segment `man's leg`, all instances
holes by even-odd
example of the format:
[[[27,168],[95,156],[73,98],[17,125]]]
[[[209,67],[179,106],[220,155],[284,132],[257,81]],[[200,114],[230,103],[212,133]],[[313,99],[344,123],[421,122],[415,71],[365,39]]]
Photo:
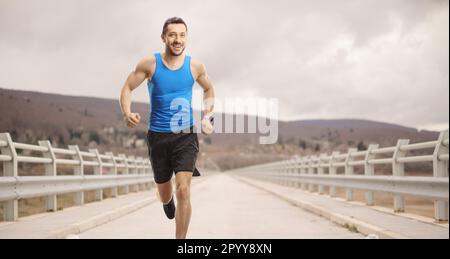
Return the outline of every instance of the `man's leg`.
[[[171,199],[173,194],[172,182],[170,179],[169,181],[161,184],[157,184],[158,191],[161,201],[163,204],[167,204]]]
[[[176,195],[177,199],[176,222],[176,239],[185,239],[186,237],[190,221],[191,214],[190,191],[191,182],[192,176],[192,172],[178,172],[176,175]]]

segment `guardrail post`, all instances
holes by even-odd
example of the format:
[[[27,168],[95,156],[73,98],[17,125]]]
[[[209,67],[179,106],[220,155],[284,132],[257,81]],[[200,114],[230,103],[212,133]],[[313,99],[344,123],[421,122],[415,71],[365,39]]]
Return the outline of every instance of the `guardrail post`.
[[[300,174],[304,176],[307,174],[308,157],[302,157],[301,161]],[[302,181],[301,179],[301,189],[305,191],[306,191],[307,187],[307,185],[305,181],[304,182],[304,178]]]
[[[99,165],[95,167],[94,168],[94,175],[103,175],[103,162],[98,151],[98,149],[91,149],[88,151],[96,155],[96,159]],[[102,201],[103,199],[103,189],[101,189],[95,191],[95,200],[98,201]]]
[[[278,181],[280,185],[284,185],[285,181],[285,177],[284,176],[286,172],[286,162],[284,159],[281,163],[280,168],[279,177]]]
[[[284,169],[284,160],[280,162],[278,167],[277,174],[277,178],[275,180],[276,183],[282,185],[283,181],[282,180],[282,176]]]
[[[294,185],[293,177],[292,177],[294,173],[294,161],[295,160],[291,159],[287,161],[287,170],[286,185],[290,187],[293,187]]]
[[[298,163],[298,159],[299,158],[295,157],[291,160],[291,187],[296,188],[297,186],[297,177]]]
[[[144,174],[146,175],[150,175],[149,161],[146,157],[143,158]],[[152,188],[152,186],[150,182],[146,183],[145,184],[147,190],[148,190]]]
[[[285,163],[285,171],[283,175],[283,185],[288,186],[289,186],[289,181],[290,177],[289,179],[290,171],[290,160],[286,160]]]
[[[142,157],[138,157],[137,159],[138,167],[138,174],[144,174],[144,164],[143,159]],[[138,187],[140,191],[146,190],[145,189],[145,184],[139,184]]]
[[[272,167],[270,171],[266,171],[266,175],[267,181],[272,182],[274,182],[274,177],[268,176],[271,174],[277,174],[278,172],[278,164],[280,162],[276,162]]]
[[[315,171],[314,166],[313,168],[314,164],[314,161],[316,157],[317,156],[313,155],[309,157],[310,161],[309,159],[308,168],[308,174],[310,175],[314,175]],[[315,185],[311,183],[309,183],[308,186],[308,188],[310,192],[314,192],[315,190]]]
[[[397,160],[398,158],[407,156],[406,155],[406,151],[402,151],[400,148],[404,145],[408,145],[410,140],[406,139],[399,139],[397,143],[396,148],[393,155],[393,160],[392,164],[393,176],[398,177],[403,177],[404,175],[404,163],[398,163]],[[404,212],[404,208],[405,204],[403,195],[394,194],[394,212]]]
[[[271,182],[279,184],[280,182],[279,180],[280,176],[280,175],[282,163],[280,160],[280,163],[279,161],[275,167],[275,170],[274,171],[276,175],[276,177],[271,177],[272,179],[270,180]]]
[[[300,188],[299,174],[302,172],[300,170],[301,166],[301,159],[300,157],[296,157],[295,160],[295,166],[294,170],[295,182],[294,187],[296,188]]]
[[[117,165],[114,155],[112,152],[107,152],[105,155],[109,156],[111,161],[112,161],[113,167],[112,174],[115,176],[117,176],[118,172]],[[113,197],[117,197],[118,195],[118,187],[116,186],[111,188],[111,196]]]
[[[130,170],[127,160],[127,158],[125,154],[119,154],[119,157],[123,159],[124,160],[122,160],[125,167],[124,172],[125,175],[128,175]],[[129,187],[130,186],[127,185],[123,186],[123,188],[124,194],[128,194],[129,192]]]
[[[10,156],[12,160],[3,162],[3,172],[4,176],[13,177],[18,177],[18,163],[17,154],[13,142],[9,133],[0,133],[0,140],[5,141],[8,145],[5,147],[0,147],[1,154]],[[16,221],[18,218],[18,200],[11,200],[3,203],[4,217],[4,221]]]
[[[137,168],[136,161],[134,156],[130,156],[129,158],[128,156],[128,161],[131,162],[131,167],[130,165],[131,173],[132,174],[137,174]],[[138,185],[136,184],[129,186],[131,187],[131,191],[133,192],[137,192],[139,191],[138,189]]]
[[[440,155],[449,153],[449,147],[443,144],[444,140],[449,138],[449,131],[441,132],[437,142],[438,142],[433,153],[433,177],[448,177],[449,175],[448,170],[449,166],[448,164],[448,160],[440,160],[439,157]],[[442,200],[434,201],[434,206],[435,214],[434,212],[435,220],[439,222],[442,221],[448,221],[449,215],[449,205],[448,201]]]
[[[143,162],[142,157],[137,157],[136,160],[137,167],[138,169],[138,173],[139,175],[143,173]],[[144,188],[142,184],[138,184],[138,190],[140,191],[144,190]]]
[[[75,160],[79,161],[79,165],[75,166],[74,169],[74,175],[84,177],[84,161],[79,148],[78,145],[69,145],[68,147],[70,151],[71,150],[76,152],[76,154],[72,156],[72,159]],[[81,191],[75,193],[74,200],[75,205],[81,206],[84,205],[85,201],[84,197],[84,193],[85,192]]]
[[[275,179],[275,183],[280,184],[282,184],[282,177],[281,177],[283,170],[283,165],[284,161],[280,161],[276,171],[277,177]]]
[[[354,166],[353,166],[349,164],[352,160],[353,162],[353,157],[350,155],[358,150],[355,148],[350,148],[349,147],[348,152],[345,162],[345,175],[353,175],[354,173]],[[346,200],[348,201],[352,201],[353,199],[353,191],[351,188],[347,188],[346,191]]]
[[[324,175],[324,169],[323,164],[325,157],[326,159],[326,154],[321,154],[319,157],[318,169],[317,170],[318,175]],[[324,194],[324,186],[319,184],[318,189],[319,194]]]
[[[329,175],[336,175],[337,173],[337,167],[336,167],[333,165],[335,157],[339,155],[341,153],[338,151],[333,151],[330,158],[329,171]],[[330,197],[335,197],[336,195],[336,187],[334,186],[329,186],[329,193]]]
[[[289,181],[290,177],[289,179],[290,169],[290,160],[286,160],[284,165],[285,167],[284,166],[283,181],[283,185],[285,186],[289,186]]]
[[[47,152],[43,152],[43,157],[48,158],[49,158],[53,161],[49,164],[45,164],[45,175],[48,176],[52,177],[57,176],[57,172],[56,157],[53,150],[51,143],[47,140],[43,140],[45,141],[38,141],[39,145],[48,149]],[[57,195],[48,195],[46,198],[46,210],[49,211],[57,211]]]
[[[376,149],[380,146],[377,144],[369,144],[365,158],[364,172],[365,176],[373,176],[375,173],[375,166],[371,164],[369,164],[369,160],[374,159],[375,159],[376,155],[375,154],[371,154],[372,150]],[[375,205],[374,204],[374,192],[372,191],[367,191],[365,194],[366,201],[366,205],[371,206]]]

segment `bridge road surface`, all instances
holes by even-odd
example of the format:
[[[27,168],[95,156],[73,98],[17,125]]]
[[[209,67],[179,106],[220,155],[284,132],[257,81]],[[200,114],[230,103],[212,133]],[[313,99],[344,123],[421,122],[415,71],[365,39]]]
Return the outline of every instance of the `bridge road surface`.
[[[226,174],[216,174],[207,178],[193,186],[191,191],[192,213],[191,222],[187,238],[212,239],[246,238],[253,239],[282,238],[343,238],[347,239],[364,238],[362,234],[350,232],[349,230],[320,217],[305,211],[288,203],[265,191],[246,184]],[[79,239],[99,239],[118,238],[133,239],[174,238],[175,232],[175,220],[169,221],[164,214],[161,203],[156,202],[125,216],[80,234]]]

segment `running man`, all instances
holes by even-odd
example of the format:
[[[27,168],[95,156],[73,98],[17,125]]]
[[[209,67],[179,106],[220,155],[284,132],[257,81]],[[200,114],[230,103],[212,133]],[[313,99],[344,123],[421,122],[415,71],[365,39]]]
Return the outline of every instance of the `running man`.
[[[139,114],[131,112],[131,92],[147,79],[150,98],[150,109],[148,139],[148,145],[149,155],[154,173],[154,177],[166,216],[170,219],[176,218],[176,239],[185,239],[187,234],[191,215],[190,190],[192,176],[199,175],[195,165],[199,149],[198,137],[195,132],[192,108],[192,88],[196,81],[204,90],[204,116],[202,120],[202,131],[207,134],[211,133],[214,104],[214,90],[203,63],[188,56],[184,53],[186,48],[188,31],[186,23],[179,17],[168,18],[164,25],[161,37],[165,45],[165,52],[147,56],[139,62],[135,70],[128,77],[121,91],[120,102],[124,120],[129,128],[135,128],[139,123],[141,118]],[[177,203],[175,208],[171,179],[175,172],[176,199]]]

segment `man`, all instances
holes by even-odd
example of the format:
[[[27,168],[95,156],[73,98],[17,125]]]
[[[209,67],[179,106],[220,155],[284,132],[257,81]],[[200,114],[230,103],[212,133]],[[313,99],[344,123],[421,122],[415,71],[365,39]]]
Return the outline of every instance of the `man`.
[[[205,108],[202,123],[202,131],[208,134],[212,132],[212,117],[214,105],[214,90],[211,82],[208,77],[205,66],[199,61],[191,58],[184,53],[187,42],[187,24],[180,18],[174,17],[167,20],[164,25],[161,37],[165,45],[165,52],[151,55],[141,60],[134,71],[128,77],[122,89],[120,101],[124,119],[128,127],[133,128],[139,124],[141,118],[139,114],[131,112],[131,93],[147,78],[151,107],[149,122],[148,141],[149,155],[154,173],[154,177],[166,216],[170,219],[176,218],[176,239],[182,239],[186,238],[191,215],[190,190],[192,175],[198,173],[195,167],[199,147],[197,134],[195,134],[192,110],[192,89],[195,81],[204,89],[204,100]],[[177,205],[175,209],[171,179],[175,172],[175,180]]]

